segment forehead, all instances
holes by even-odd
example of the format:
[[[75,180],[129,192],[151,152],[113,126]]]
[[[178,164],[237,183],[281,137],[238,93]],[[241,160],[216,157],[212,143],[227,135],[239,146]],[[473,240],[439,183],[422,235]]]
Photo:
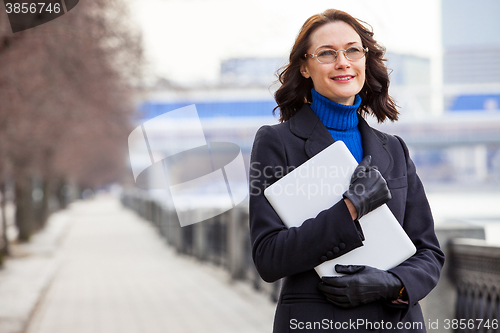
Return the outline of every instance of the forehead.
[[[310,40],[310,51],[314,50],[319,47],[324,46],[328,46],[333,47],[337,49],[342,48],[352,43],[357,43],[362,44],[360,36],[357,33],[350,25],[342,21],[338,21],[334,22],[328,23],[322,26],[312,33]]]

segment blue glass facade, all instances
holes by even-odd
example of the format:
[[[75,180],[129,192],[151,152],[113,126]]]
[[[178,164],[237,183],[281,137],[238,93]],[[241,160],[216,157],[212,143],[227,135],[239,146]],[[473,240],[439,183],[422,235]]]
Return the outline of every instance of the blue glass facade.
[[[140,105],[138,109],[138,116],[140,120],[148,120],[167,112],[181,108],[188,105],[195,104],[200,118],[223,117],[237,118],[238,117],[263,117],[272,116],[272,111],[276,106],[276,102],[271,100],[266,101],[225,101],[203,102],[180,102],[174,103],[150,102],[146,102]]]

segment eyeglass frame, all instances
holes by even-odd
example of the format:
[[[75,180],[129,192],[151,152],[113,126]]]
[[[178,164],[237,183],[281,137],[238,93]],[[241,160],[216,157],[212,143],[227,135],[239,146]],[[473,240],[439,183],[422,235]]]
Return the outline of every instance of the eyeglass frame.
[[[343,49],[336,50],[332,49],[323,49],[319,51],[318,51],[314,54],[304,54],[304,57],[316,58],[317,61],[322,64],[329,64],[335,62],[338,58],[338,52],[343,52],[345,58],[350,61],[357,61],[363,59],[369,51],[369,47],[364,47],[366,48],[362,48],[363,52],[364,52],[362,57],[354,60],[349,58],[346,53],[347,49]],[[318,53],[324,51],[328,51],[330,50],[335,52],[335,57],[333,61],[331,62],[321,62],[318,58]],[[355,48],[357,46],[352,46],[348,48],[349,49],[354,47]]]

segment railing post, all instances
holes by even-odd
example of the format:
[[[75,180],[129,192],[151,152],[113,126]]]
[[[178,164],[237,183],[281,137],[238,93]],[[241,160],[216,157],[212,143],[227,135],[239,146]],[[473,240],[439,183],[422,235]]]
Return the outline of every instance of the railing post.
[[[207,231],[208,227],[206,221],[201,222],[197,223],[193,226],[193,253],[198,259],[203,261],[208,259],[208,246]],[[201,209],[197,209],[194,213],[198,216],[202,214]]]
[[[245,247],[248,243],[244,240],[248,235],[248,223],[247,219],[248,215],[244,213],[244,208],[240,207],[236,207],[227,213],[229,219],[227,222],[227,258],[228,268],[232,279],[243,279],[245,276],[246,261],[245,254]]]

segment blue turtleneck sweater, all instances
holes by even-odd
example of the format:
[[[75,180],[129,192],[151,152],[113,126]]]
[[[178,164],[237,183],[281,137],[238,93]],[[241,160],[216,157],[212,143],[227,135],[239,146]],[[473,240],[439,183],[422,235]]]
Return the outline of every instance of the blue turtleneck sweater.
[[[357,126],[358,122],[357,110],[361,103],[361,99],[359,95],[355,96],[354,105],[343,105],[332,101],[320,94],[313,88],[312,90],[312,102],[310,106],[315,113],[326,127],[335,141],[343,141],[346,145],[359,164],[363,157],[363,151],[360,131]]]

